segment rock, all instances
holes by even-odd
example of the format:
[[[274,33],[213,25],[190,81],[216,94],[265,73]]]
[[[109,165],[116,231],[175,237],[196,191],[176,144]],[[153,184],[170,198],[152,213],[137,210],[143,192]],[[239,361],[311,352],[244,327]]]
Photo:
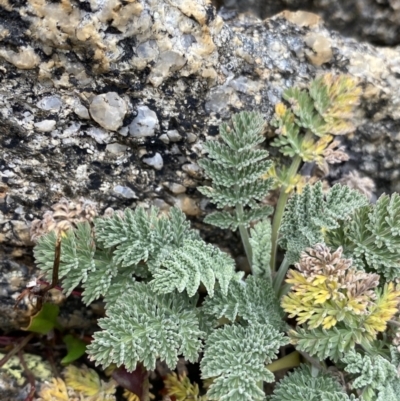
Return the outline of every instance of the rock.
[[[37,131],[44,132],[48,132],[52,131],[55,127],[56,125],[56,121],[54,120],[43,120],[43,121],[35,123],[34,126],[35,127]]]
[[[313,65],[317,66],[321,66],[322,64],[330,62],[333,56],[330,39],[321,35],[313,33],[309,33],[305,38],[305,43],[313,50],[311,51],[306,48],[305,53],[307,58]]]
[[[0,49],[0,57],[2,57],[10,63],[16,67],[20,69],[32,69],[38,66],[40,62],[40,58],[35,52],[33,48],[29,46],[21,47],[18,52],[11,50],[4,49]]]
[[[163,143],[168,144],[169,144],[170,140],[167,134],[163,134],[159,136],[159,141],[160,139]]]
[[[121,135],[126,137],[127,136],[128,136],[129,131],[129,127],[123,127],[117,132]]]
[[[189,163],[182,166],[182,170],[184,171],[192,177],[196,178],[200,178],[202,174],[202,170],[201,169],[197,164],[193,163]]]
[[[147,64],[148,62],[156,60],[158,58],[159,52],[157,42],[153,40],[149,40],[151,41],[144,42],[140,44],[137,48],[137,58],[138,60],[142,60]]]
[[[190,216],[197,216],[201,213],[196,200],[192,198],[185,194],[182,194],[173,199],[174,206],[175,206],[179,207],[184,213]]]
[[[167,50],[169,51],[162,52],[150,75],[149,80],[155,87],[159,86],[171,72],[177,71],[185,65],[186,61],[184,56],[172,50]]]
[[[180,184],[171,182],[166,182],[162,184],[167,188],[174,194],[180,194],[186,192],[186,187]]]
[[[197,140],[197,136],[194,134],[190,132],[188,134],[187,132],[186,138],[188,142],[189,143],[193,143]]]
[[[117,143],[111,143],[106,146],[106,151],[116,155],[123,154],[128,148],[128,146]]]
[[[90,119],[90,117],[88,109],[79,102],[77,102],[74,107],[74,111],[77,115],[83,119]]]
[[[111,139],[111,137],[108,132],[107,132],[100,128],[94,127],[90,128],[86,131],[86,134],[94,139],[97,143],[102,144],[108,143]]]
[[[400,0],[355,0],[351,1],[345,0],[277,0],[273,1],[253,0],[215,0],[228,9],[222,10],[226,18],[231,18],[234,13],[225,11],[234,10],[241,12],[250,11],[262,19],[274,16],[283,11],[291,13],[290,21],[300,26],[311,26],[318,23],[317,19],[309,14],[314,13],[322,17],[329,29],[337,31],[342,35],[355,37],[363,41],[369,41],[374,44],[394,46],[400,44]]]
[[[99,209],[157,205],[177,205],[193,217],[192,222],[208,239],[237,252],[237,237],[201,223],[204,214],[212,208],[196,189],[206,181],[197,161],[205,155],[204,141],[218,136],[218,126],[239,110],[260,111],[269,123],[285,87],[307,85],[315,76],[329,71],[335,74],[347,73],[359,80],[363,90],[361,103],[354,117],[355,134],[340,138],[349,150],[351,160],[331,171],[331,181],[339,180],[356,167],[361,176],[375,180],[375,196],[400,188],[399,132],[400,122],[400,48],[380,47],[346,37],[325,27],[323,20],[311,15],[285,13],[264,21],[250,15],[218,14],[207,0],[137,0],[133,2],[113,0],[114,7],[100,7],[100,3],[71,0],[64,2],[37,0],[30,2],[16,2],[0,12],[0,137],[0,247],[28,247],[27,232],[32,223],[62,197],[72,199],[82,197],[98,202]],[[7,257],[8,266],[25,266],[24,275],[13,295],[18,296],[27,281],[36,271],[32,261],[25,265],[16,254]],[[16,320],[12,303],[1,298],[0,324]],[[40,131],[34,125],[45,121],[57,122],[50,132]],[[34,68],[24,68],[37,56],[40,63]],[[263,2],[264,7],[275,7],[283,2]],[[23,51],[32,57],[19,65]],[[365,32],[369,26],[350,27]],[[371,7],[371,0],[365,0],[365,7]],[[334,1],[326,1],[327,6],[334,7]],[[11,35],[1,36],[6,28]],[[343,7],[344,1],[335,2]]]
[[[11,220],[10,223],[14,236],[15,237],[17,241],[16,242],[18,245],[31,246],[34,244],[31,240],[30,235],[30,227],[26,222],[19,220]]]
[[[300,27],[316,27],[322,23],[322,21],[321,17],[316,14],[304,11],[298,11],[294,12],[285,10],[280,14],[286,19],[292,23],[295,24]]]
[[[89,109],[91,117],[100,125],[104,128],[108,130],[115,131],[121,126],[127,110],[126,104],[124,100],[119,97],[117,93],[113,92],[108,92],[108,93],[95,96],[90,105],[90,109]]]
[[[62,106],[62,101],[60,97],[58,96],[49,96],[42,98],[38,103],[37,101],[37,106],[41,109],[47,111],[59,111],[59,110]]]
[[[233,99],[238,100],[234,89],[228,86],[224,86],[220,88],[213,89],[210,93],[205,104],[205,110],[209,113],[213,112],[223,114],[226,118],[229,114],[230,106],[234,104],[235,101]]]
[[[151,157],[145,157],[143,158],[143,162],[153,167],[157,170],[161,170],[163,168],[163,164],[164,165],[162,156],[157,152]]]
[[[116,194],[118,194],[127,199],[137,199],[137,195],[135,193],[131,188],[119,185],[118,185],[114,187],[113,190]]]
[[[241,92],[245,94],[252,95],[259,93],[261,83],[258,81],[252,80],[246,77],[241,76],[243,77],[237,77],[239,78],[233,80],[228,84],[236,91]]]
[[[132,122],[129,127],[129,134],[134,137],[137,138],[152,136],[155,134],[155,130],[158,129],[158,119],[156,113],[152,110],[151,110],[146,106],[139,106],[137,109],[138,114]]]
[[[167,130],[167,135],[170,141],[173,142],[177,142],[181,140],[182,138],[182,137],[177,130],[169,130],[168,132]]]
[[[81,127],[81,123],[79,122],[72,122],[71,125],[66,128],[63,132],[63,136],[71,136],[77,134],[79,130]]]
[[[156,207],[162,212],[169,212],[170,208],[171,210],[171,205],[166,202],[165,200],[158,198],[157,198],[153,200],[152,205]]]

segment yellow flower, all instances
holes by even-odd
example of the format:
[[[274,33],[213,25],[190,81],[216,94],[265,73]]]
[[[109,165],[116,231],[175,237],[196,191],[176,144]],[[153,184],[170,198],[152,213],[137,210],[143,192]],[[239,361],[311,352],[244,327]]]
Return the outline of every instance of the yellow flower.
[[[366,310],[367,303],[360,303],[359,301],[352,298],[350,298],[347,303],[346,308],[351,311],[355,313],[357,315],[363,314],[365,313],[367,309]]]
[[[205,397],[199,396],[199,388],[197,384],[192,384],[189,379],[185,374],[179,376],[174,372],[167,375],[164,381],[166,391],[168,396],[172,396],[178,401],[190,401],[188,400],[197,401],[207,401],[206,395]]]
[[[64,375],[67,386],[70,387],[83,396],[90,398],[90,401],[115,401],[116,382],[114,380],[110,380],[107,382],[102,381],[96,372],[96,371],[85,366],[78,368],[72,365],[70,365],[65,368]]]
[[[288,272],[286,282],[290,284],[294,284],[295,286],[301,284],[308,284],[308,282],[306,278],[299,272],[295,270],[291,269]]]
[[[287,110],[286,106],[282,103],[277,103],[275,106],[275,111],[276,115],[280,117],[284,116]]]
[[[140,401],[140,398],[135,394],[126,389],[124,389],[123,397],[128,401]]]
[[[304,161],[310,162],[314,161],[321,166],[324,160],[324,153],[327,148],[332,141],[333,136],[329,135],[325,135],[318,140],[319,141],[315,141],[311,138],[307,139],[304,139],[302,143],[302,151],[301,156]]]
[[[364,322],[366,329],[372,335],[376,336],[377,332],[381,332],[385,330],[388,322],[398,311],[398,305],[400,296],[400,292],[395,288],[392,282],[385,285],[382,293],[376,301],[372,308],[371,307],[370,313],[367,317]]]
[[[333,136],[329,135],[326,135],[322,137],[314,144],[314,151],[316,155],[320,155],[323,154],[324,151],[331,142],[333,140]]]
[[[322,304],[324,303],[331,298],[331,295],[329,291],[325,289],[324,289],[319,288],[315,290],[313,295],[315,303],[318,304]]]
[[[299,312],[297,315],[297,320],[298,324],[302,324],[312,319],[313,315],[315,315],[316,311],[315,309],[310,309],[302,312]],[[319,322],[316,326],[316,327],[319,326],[320,323]]]
[[[335,317],[333,316],[328,316],[323,320],[323,324],[322,324],[324,329],[329,329],[334,326],[336,325],[337,321]]]
[[[357,325],[365,329],[364,333],[367,339],[375,339],[377,333],[385,330],[387,323],[398,311],[398,306],[400,299],[400,289],[395,288],[393,283],[386,284],[376,300],[374,290],[379,282],[379,276],[376,274],[361,272],[351,267],[351,260],[340,258],[342,250],[340,247],[334,254],[324,245],[318,244],[314,247],[301,254],[300,262],[296,264],[296,268],[288,271],[286,282],[292,285],[290,292],[282,298],[281,305],[285,312],[289,313],[289,317],[296,318],[299,325],[307,323],[309,330],[321,326],[326,330],[330,329],[340,322],[351,327]]]
[[[325,283],[327,280],[328,279],[327,276],[321,275],[316,275],[314,280],[313,281],[313,285],[319,285]]]
[[[40,390],[39,397],[38,401],[68,401],[70,400],[65,382],[60,378],[53,378],[51,383],[45,383]]]

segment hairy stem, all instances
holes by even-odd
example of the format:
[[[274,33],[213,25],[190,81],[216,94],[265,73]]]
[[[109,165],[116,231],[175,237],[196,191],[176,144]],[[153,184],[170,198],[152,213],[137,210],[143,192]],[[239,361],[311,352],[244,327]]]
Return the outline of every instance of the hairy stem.
[[[245,251],[248,261],[250,267],[252,268],[252,249],[250,244],[249,235],[247,228],[242,224],[239,225],[239,230],[241,237],[241,238]],[[243,205],[237,203],[236,208],[236,212],[239,218],[243,216]]]
[[[271,253],[271,271],[275,271],[276,258],[277,254],[279,229],[287,201],[290,195],[290,191],[287,191],[287,187],[285,186],[281,188],[281,189],[274,216],[272,226],[272,231],[271,240],[272,244]],[[296,175],[302,160],[300,156],[296,156],[293,161],[289,169],[288,176],[288,181],[290,181],[290,178]]]

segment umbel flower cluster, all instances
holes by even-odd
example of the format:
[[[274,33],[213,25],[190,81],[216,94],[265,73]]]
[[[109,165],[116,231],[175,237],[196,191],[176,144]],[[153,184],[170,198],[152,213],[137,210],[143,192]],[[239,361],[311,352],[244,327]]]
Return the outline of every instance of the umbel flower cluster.
[[[337,184],[323,191],[323,185],[298,174],[304,163],[325,164],[344,160],[345,154],[333,137],[353,131],[351,117],[361,91],[352,78],[328,75],[317,78],[305,89],[292,88],[285,91],[271,123],[278,129],[272,143],[286,159],[271,159],[264,145],[266,124],[260,113],[242,112],[233,116],[230,122],[221,125],[219,138],[205,142],[207,156],[199,162],[208,180],[199,190],[213,201],[217,209],[206,215],[205,222],[239,232],[251,271],[247,276],[236,267],[233,259],[215,246],[206,243],[191,227],[183,213],[174,207],[165,215],[154,207],[130,209],[88,221],[75,221],[62,233],[59,275],[64,292],[68,295],[77,287],[82,288],[82,301],[88,304],[98,299],[104,299],[106,312],[98,323],[100,329],[87,349],[90,359],[105,368],[115,365],[131,372],[139,368],[154,370],[157,361],[163,361],[171,370],[176,367],[179,358],[199,363],[202,379],[208,381],[208,385],[198,387],[186,378],[171,377],[166,382],[166,392],[171,398],[228,401],[316,401],[391,401],[400,400],[400,354],[396,347],[398,340],[400,288],[397,283],[400,278],[400,198],[399,194],[383,195],[373,206],[358,189]],[[53,257],[57,234],[53,231],[40,237],[35,250],[36,262],[49,279],[53,272]],[[263,383],[275,381],[275,372],[284,369],[286,373],[267,395]],[[279,197],[274,208],[265,201],[272,189],[279,189]]]
[[[309,248],[301,254],[300,262],[295,265],[296,269],[289,269],[286,282],[292,285],[290,292],[282,298],[282,308],[289,313],[289,317],[296,317],[298,325],[307,324],[307,329],[315,329],[321,327],[327,330],[340,325],[344,329],[357,326],[364,334],[363,342],[375,340],[378,334],[386,329],[388,321],[398,312],[397,307],[400,296],[400,291],[396,289],[394,283],[385,284],[382,292],[375,291],[379,284],[379,275],[358,270],[351,266],[352,260],[342,258],[342,247],[338,248],[335,252],[331,253],[329,248],[323,244],[316,244],[313,248]]]

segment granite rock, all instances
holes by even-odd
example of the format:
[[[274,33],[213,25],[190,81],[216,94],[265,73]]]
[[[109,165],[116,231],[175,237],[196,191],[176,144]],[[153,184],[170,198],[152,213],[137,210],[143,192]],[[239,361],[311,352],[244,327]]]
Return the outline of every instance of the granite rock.
[[[101,126],[106,130],[115,131],[122,125],[127,109],[126,105],[124,100],[119,97],[117,93],[113,92],[108,92],[108,93],[95,96],[91,102],[89,110],[92,118]]]
[[[278,0],[273,1],[257,0],[214,0],[218,6],[225,6],[225,15],[230,16],[234,15],[235,11],[242,12],[250,12],[262,19],[269,18],[285,10],[295,11],[299,11],[298,15],[293,17],[300,21],[305,18],[311,18],[304,13],[305,11],[317,14],[323,18],[328,28],[340,32],[341,35],[353,37],[379,45],[389,45],[391,46],[400,44],[400,0]]]
[[[0,14],[0,246],[31,248],[29,229],[32,223],[61,198],[77,199],[82,196],[97,203],[100,213],[110,207],[116,208],[156,205],[165,210],[178,204],[191,218],[193,224],[210,241],[229,246],[236,257],[241,252],[236,236],[202,224],[201,219],[211,207],[195,188],[205,181],[197,162],[204,152],[204,139],[217,136],[220,123],[239,110],[259,110],[269,121],[284,89],[294,85],[306,86],[315,76],[329,71],[336,74],[347,73],[358,79],[363,88],[362,102],[354,117],[357,128],[355,134],[342,138],[349,150],[351,160],[330,173],[333,181],[357,167],[361,176],[368,176],[376,182],[376,194],[400,189],[400,161],[397,157],[400,147],[400,49],[376,46],[345,37],[325,27],[323,19],[310,14],[303,18],[287,12],[262,21],[250,15],[219,15],[208,0],[146,0],[95,2],[30,0],[16,3],[3,0]],[[3,311],[2,326],[8,328],[16,327],[15,315]],[[16,293],[22,290],[27,277],[36,273],[31,263],[28,272],[21,280]],[[37,124],[44,121],[55,121],[50,130],[39,130]],[[22,65],[17,56],[27,49],[29,56]],[[105,104],[108,94],[116,101],[109,109]],[[103,114],[92,109],[99,98]],[[13,302],[0,298],[0,303],[10,306]]]

